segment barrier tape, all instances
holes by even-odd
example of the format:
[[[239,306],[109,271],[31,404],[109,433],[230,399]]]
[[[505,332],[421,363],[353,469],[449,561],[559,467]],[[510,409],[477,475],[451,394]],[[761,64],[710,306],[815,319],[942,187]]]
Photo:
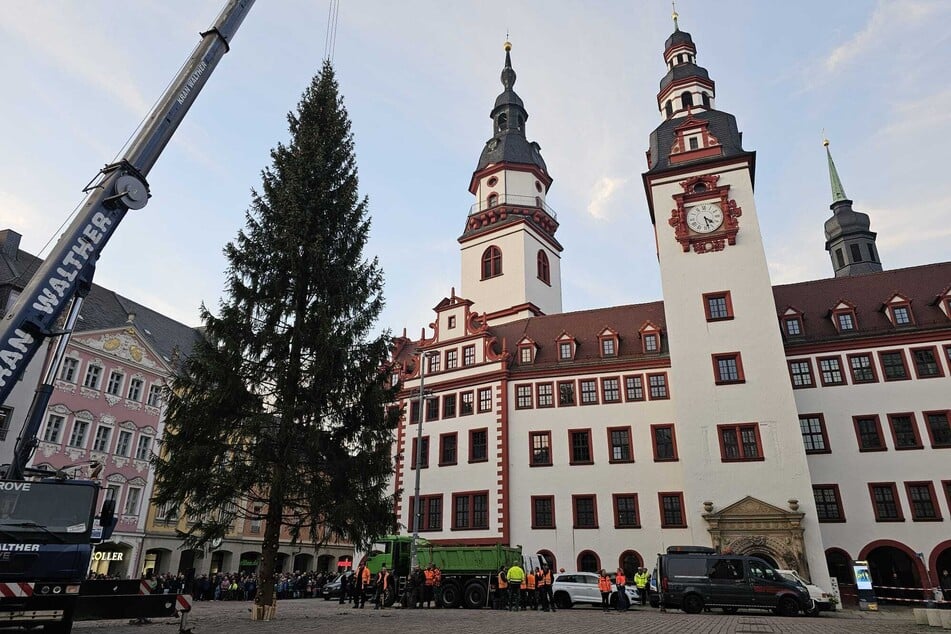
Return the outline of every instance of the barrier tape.
[[[937,588],[908,587],[882,586],[876,586],[872,585],[873,589],[903,590],[919,591],[924,592],[931,592],[937,589]]]
[[[191,596],[187,595],[177,595],[176,600],[177,607],[178,611],[183,612],[187,612],[191,610]]]

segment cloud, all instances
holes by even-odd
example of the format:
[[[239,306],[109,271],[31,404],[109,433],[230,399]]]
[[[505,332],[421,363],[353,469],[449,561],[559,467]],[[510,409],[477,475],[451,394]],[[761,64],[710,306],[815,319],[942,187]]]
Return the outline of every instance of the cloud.
[[[46,223],[42,221],[44,215],[32,204],[7,191],[0,190],[0,228],[13,228],[23,235],[37,234],[44,235],[50,231]]]
[[[941,128],[951,122],[951,89],[946,89],[940,92],[923,95],[913,100],[906,101],[898,104],[893,109],[896,120],[880,130],[880,134],[903,137],[911,133],[928,130],[933,131]]]
[[[613,197],[620,187],[626,183],[627,179],[617,178],[603,176],[594,184],[587,207],[588,214],[597,219],[602,220],[608,220],[610,215],[608,207]]]

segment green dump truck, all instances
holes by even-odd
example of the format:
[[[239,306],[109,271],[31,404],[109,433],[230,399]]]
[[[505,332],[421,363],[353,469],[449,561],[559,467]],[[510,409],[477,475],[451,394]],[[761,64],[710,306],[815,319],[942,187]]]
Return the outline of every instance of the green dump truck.
[[[418,542],[418,559],[420,566],[424,568],[434,562],[442,572],[442,607],[453,608],[463,605],[468,608],[480,608],[486,605],[500,567],[522,562],[521,546],[511,547],[500,545],[474,546],[453,546],[435,545],[422,538]],[[393,575],[396,587],[389,588],[384,605],[391,606],[405,587],[406,579],[410,572],[412,537],[393,535],[376,540],[368,553],[365,562],[371,573],[375,576],[384,564]]]

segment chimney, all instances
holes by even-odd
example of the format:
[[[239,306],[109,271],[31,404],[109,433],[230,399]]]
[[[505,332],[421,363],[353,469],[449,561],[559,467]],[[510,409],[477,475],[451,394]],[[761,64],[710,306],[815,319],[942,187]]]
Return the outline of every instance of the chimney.
[[[0,252],[12,259],[16,259],[22,235],[11,229],[6,229],[1,231],[0,232]]]

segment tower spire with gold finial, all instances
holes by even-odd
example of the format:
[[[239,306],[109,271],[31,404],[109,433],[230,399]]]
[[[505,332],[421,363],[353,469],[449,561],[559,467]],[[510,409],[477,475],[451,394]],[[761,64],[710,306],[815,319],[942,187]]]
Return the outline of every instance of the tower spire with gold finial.
[[[833,204],[842,201],[849,200],[845,192],[829,149],[830,144],[828,139],[824,137],[823,144],[827,152],[827,156],[833,200]]]
[[[675,28],[675,32],[679,31],[678,20],[679,15],[676,10],[675,4],[675,0],[672,0],[671,5],[672,3],[672,16]]]

